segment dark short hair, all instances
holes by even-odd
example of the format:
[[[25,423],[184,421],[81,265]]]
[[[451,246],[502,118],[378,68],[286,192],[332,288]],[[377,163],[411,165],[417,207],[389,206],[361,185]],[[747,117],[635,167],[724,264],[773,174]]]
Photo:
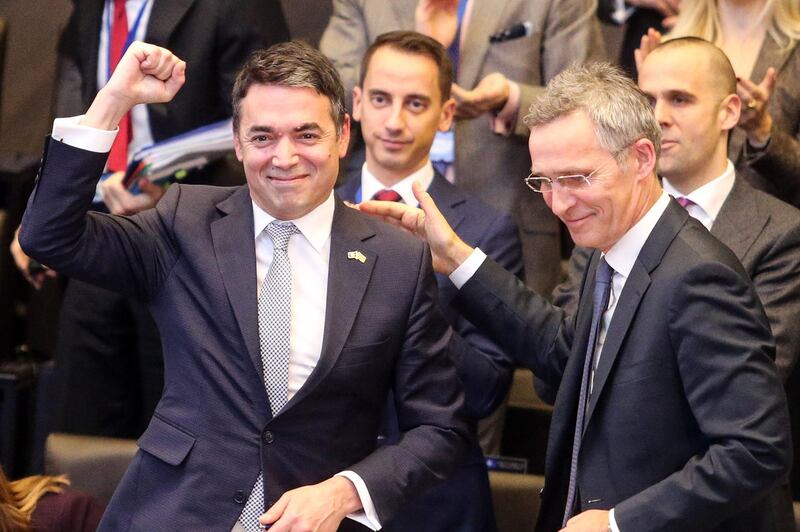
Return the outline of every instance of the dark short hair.
[[[233,125],[234,131],[238,131],[240,121],[241,101],[247,94],[250,87],[255,84],[310,88],[329,99],[331,107],[331,115],[336,128],[337,136],[341,134],[346,114],[344,91],[340,77],[330,60],[318,50],[303,41],[290,41],[276,44],[266,49],[258,50],[252,53],[237,75],[232,91]]]
[[[453,66],[447,50],[435,39],[413,31],[394,31],[379,35],[366,51],[361,64],[359,79],[359,86],[363,87],[370,61],[376,50],[382,47],[390,47],[401,52],[428,57],[437,65],[439,86],[442,102],[450,98],[451,88],[453,81]]]

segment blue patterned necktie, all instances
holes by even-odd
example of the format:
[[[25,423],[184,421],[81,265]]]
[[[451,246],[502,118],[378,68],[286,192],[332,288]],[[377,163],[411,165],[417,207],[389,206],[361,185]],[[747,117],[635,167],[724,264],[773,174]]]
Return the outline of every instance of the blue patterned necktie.
[[[273,242],[273,260],[258,296],[258,323],[264,382],[270,402],[273,417],[279,412],[288,401],[288,373],[290,349],[291,317],[291,267],[288,255],[288,243],[291,235],[299,231],[294,224],[274,221],[267,226],[266,230]],[[257,518],[265,512],[263,481],[263,470],[257,479],[238,521],[247,532],[258,532],[262,530]]]
[[[591,325],[584,362],[583,369],[571,459],[569,483],[567,499],[562,526],[566,526],[567,521],[572,515],[576,500],[578,460],[584,428],[584,420],[593,358],[602,317],[608,305],[610,295],[611,281],[614,271],[602,257],[595,273],[595,284],[593,296],[593,308]]]

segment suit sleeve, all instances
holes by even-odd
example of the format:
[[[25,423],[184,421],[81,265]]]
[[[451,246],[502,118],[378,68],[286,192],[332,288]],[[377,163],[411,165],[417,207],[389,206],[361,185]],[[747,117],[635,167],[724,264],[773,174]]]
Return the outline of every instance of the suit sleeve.
[[[796,206],[800,205],[800,128],[794,135],[778,127],[773,127],[769,143],[763,151],[755,150],[745,145],[745,158],[747,163],[756,171],[772,180],[780,192],[780,198],[789,203]]]
[[[401,352],[396,364],[393,388],[398,424],[403,436],[397,444],[381,446],[363,460],[350,468],[363,479],[368,488],[381,522],[386,524],[405,501],[437,482],[445,479],[465,458],[469,439],[467,424],[463,415],[463,393],[447,350],[452,332],[440,311],[436,298],[437,289],[429,249],[425,246],[420,248],[417,280]]]
[[[332,60],[343,82],[348,111],[352,112],[352,90],[357,85],[361,60],[370,43],[363,12],[359,2],[355,0],[333,0],[333,14],[320,40],[320,50]]]
[[[519,280],[488,257],[478,270],[460,290],[454,301],[457,309],[479,329],[500,346],[503,350],[517,365],[529,368],[549,385],[558,388],[569,356],[574,332],[574,318],[567,318],[566,313],[527,287]]]
[[[689,459],[681,469],[615,506],[616,521],[622,531],[677,530],[708,530],[733,515],[749,502],[760,498],[780,482],[785,482],[791,463],[791,451],[788,414],[784,395],[770,358],[774,346],[765,317],[752,288],[739,273],[719,262],[702,262],[674,280],[673,299],[666,305],[665,316],[686,399],[695,421],[708,442],[708,450]]]
[[[783,231],[770,248],[756,261],[757,267],[752,273],[753,282],[757,293],[764,307],[776,344],[776,353],[775,360],[780,380],[785,383],[794,367],[800,352],[800,325],[797,319],[800,314],[800,278],[797,274],[800,270],[800,223],[796,223]]]
[[[453,326],[455,331],[451,351],[459,377],[464,385],[466,412],[472,419],[481,419],[492,413],[506,397],[513,375],[514,363],[497,344],[460,314]],[[507,215],[501,215],[487,224],[488,230],[478,243],[478,247],[505,269],[521,279],[523,271],[522,265],[521,244],[517,227]]]
[[[62,274],[145,300],[149,299],[162,283],[180,255],[177,246],[170,237],[170,230],[179,198],[180,186],[171,187],[157,207],[129,217],[89,212],[97,181],[105,165],[107,154],[90,152],[50,139],[46,148],[40,172],[23,217],[20,233],[20,244],[27,254]]]
[[[547,17],[542,46],[541,78],[545,84],[572,63],[605,59],[605,46],[596,16],[597,0],[559,0],[550,2],[550,8]],[[515,134],[528,137],[529,131],[523,120],[530,106],[538,95],[543,90],[542,86],[518,83],[520,88],[520,106],[514,130]]]

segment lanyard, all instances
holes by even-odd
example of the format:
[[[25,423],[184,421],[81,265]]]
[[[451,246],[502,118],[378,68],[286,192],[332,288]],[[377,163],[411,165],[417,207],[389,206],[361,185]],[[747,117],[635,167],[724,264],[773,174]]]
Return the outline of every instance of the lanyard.
[[[112,51],[111,41],[112,23],[114,11],[114,0],[106,0],[106,13],[107,11],[106,23],[108,39],[107,65],[107,80],[110,79],[112,73],[111,69],[112,59],[111,55]],[[145,0],[142,4],[135,19],[133,26],[128,30],[128,34],[122,52],[122,56],[135,39],[144,12],[150,0]]]

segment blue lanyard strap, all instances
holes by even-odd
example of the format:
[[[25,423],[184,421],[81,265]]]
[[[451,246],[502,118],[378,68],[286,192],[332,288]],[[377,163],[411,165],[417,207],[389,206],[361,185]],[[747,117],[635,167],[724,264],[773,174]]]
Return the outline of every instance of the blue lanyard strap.
[[[111,68],[112,60],[112,48],[111,44],[112,36],[112,24],[114,13],[114,0],[106,0],[106,13],[107,11],[106,23],[108,40],[107,53],[107,80],[110,79],[112,72]],[[135,39],[142,18],[145,10],[150,0],[145,0],[142,4],[135,19],[133,26],[128,30],[128,34],[122,52],[123,55],[130,45]]]

